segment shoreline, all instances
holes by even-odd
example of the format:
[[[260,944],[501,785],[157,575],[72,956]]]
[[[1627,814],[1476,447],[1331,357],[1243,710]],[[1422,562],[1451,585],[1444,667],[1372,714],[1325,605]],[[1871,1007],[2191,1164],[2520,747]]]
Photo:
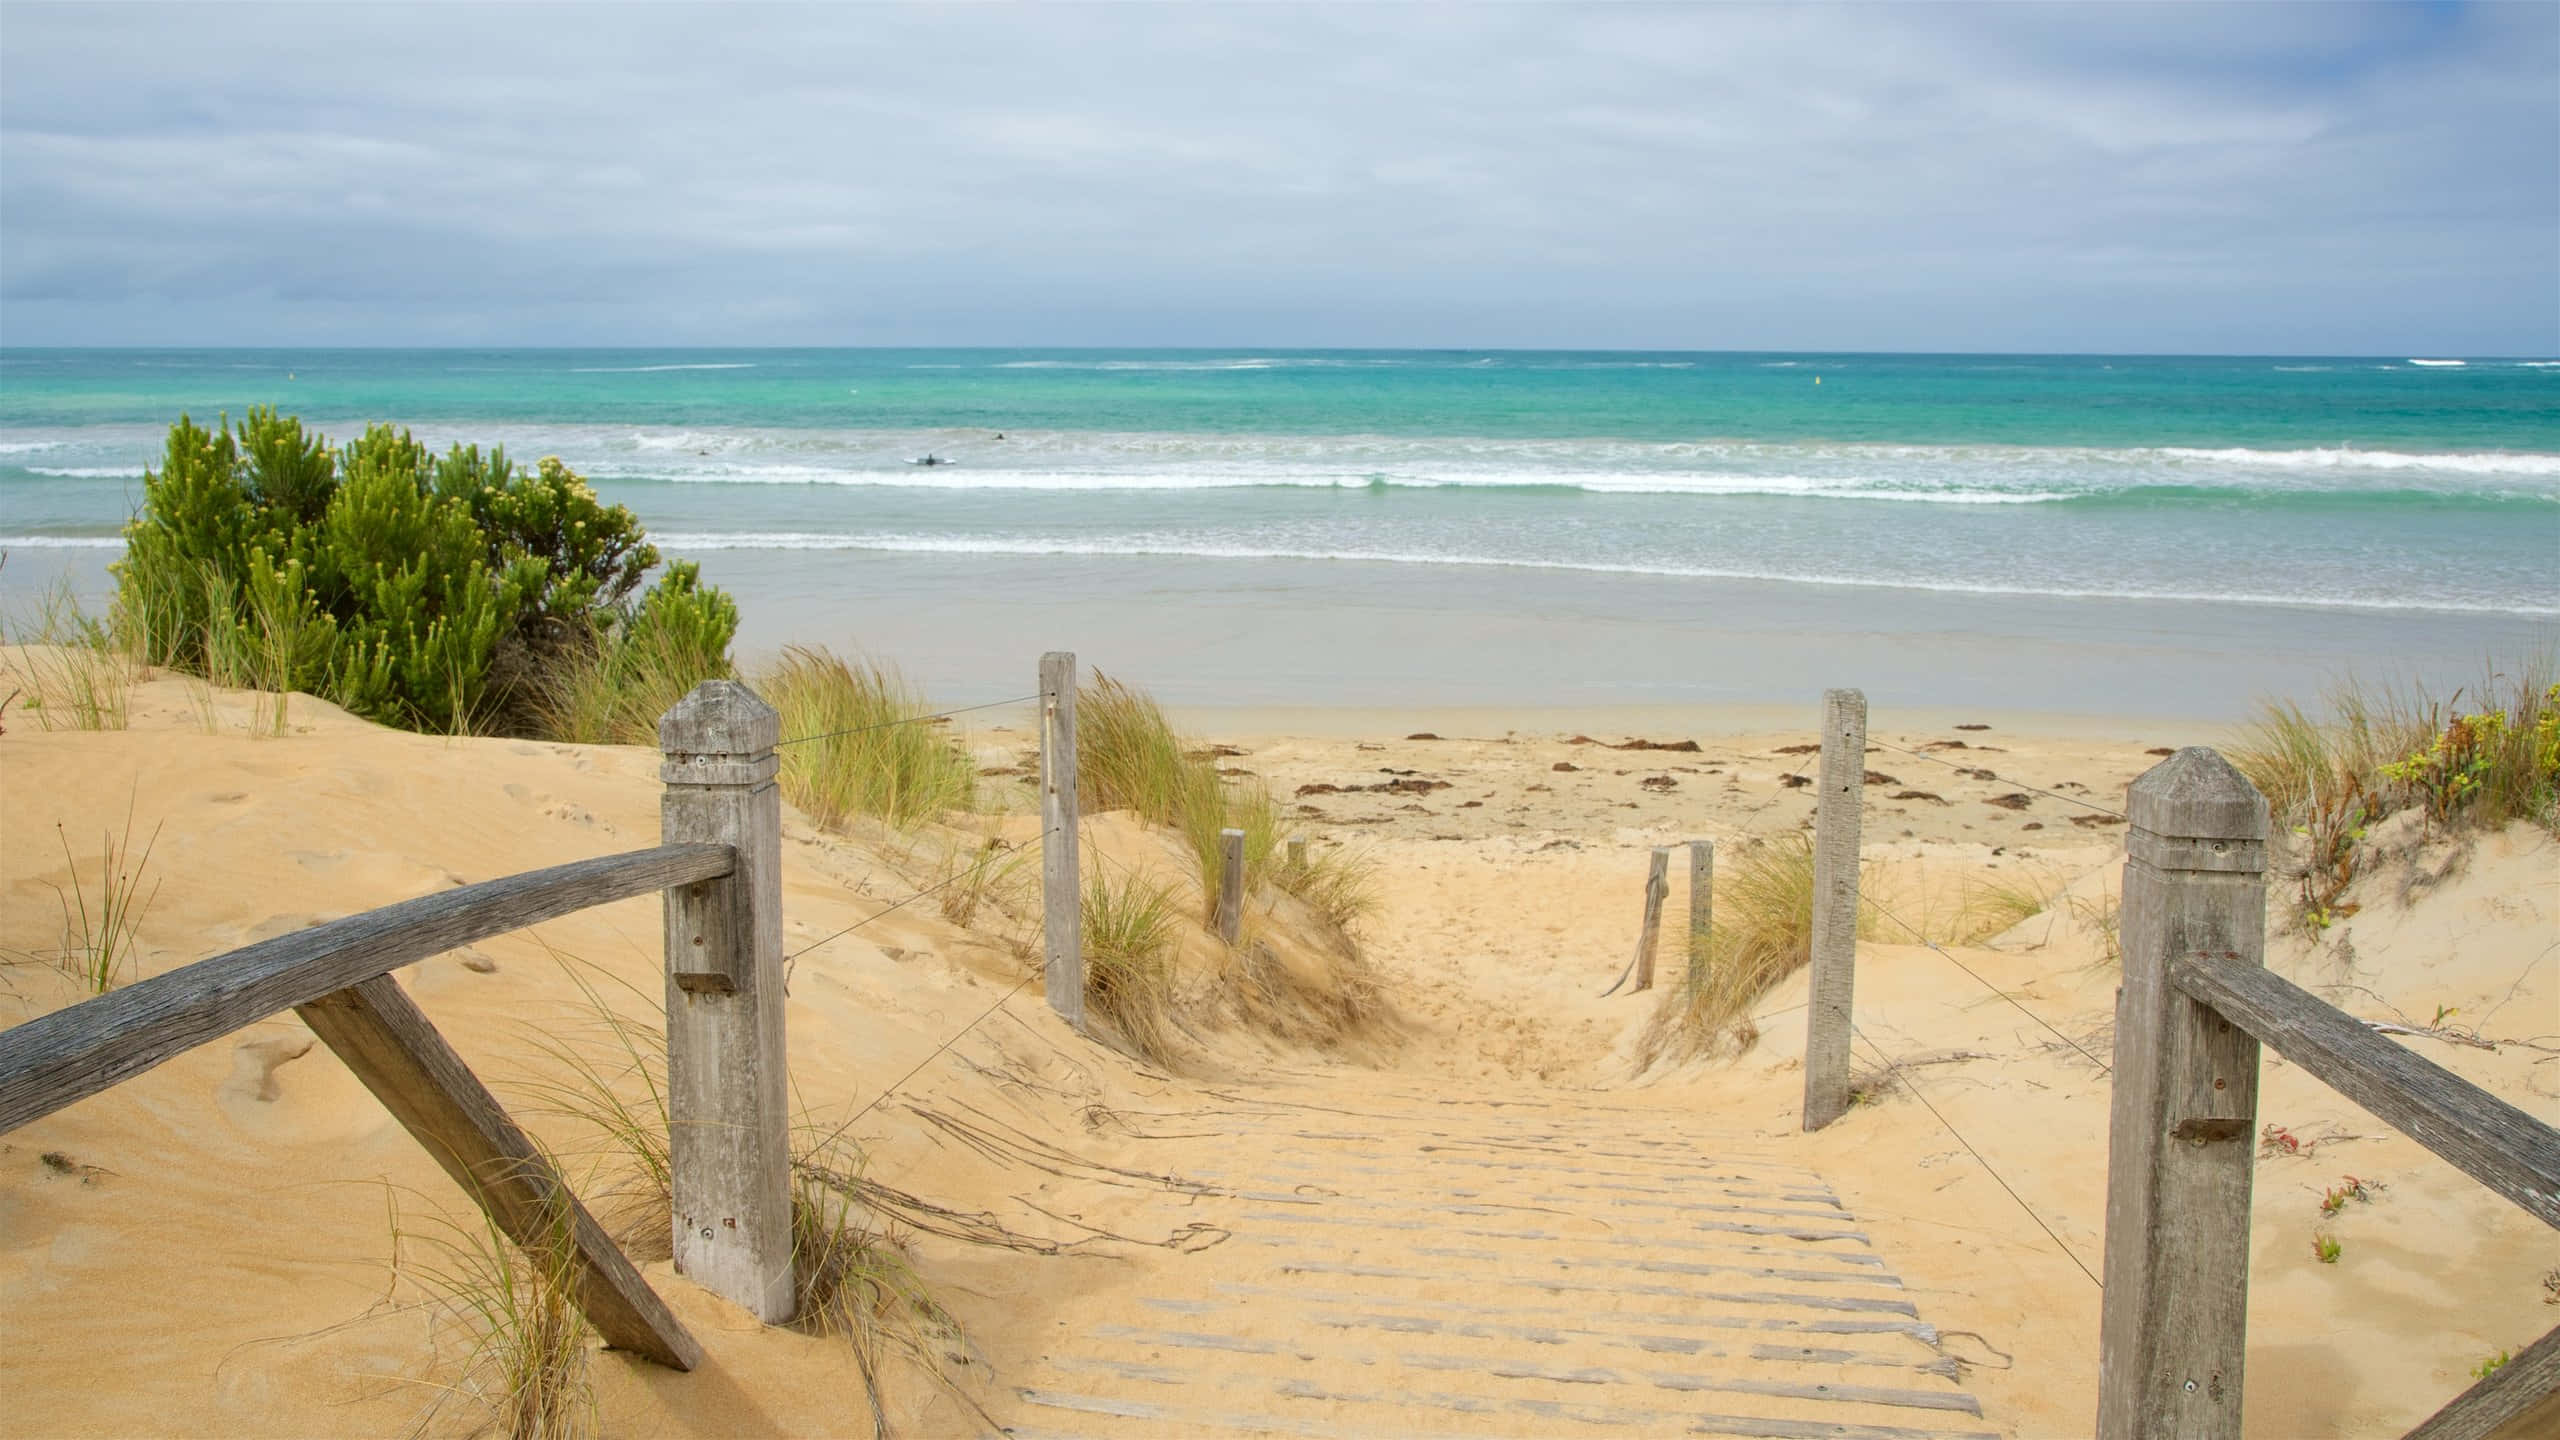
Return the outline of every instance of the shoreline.
[[[1420,573],[1385,565],[914,555],[844,557],[708,552],[703,579],[730,591],[744,616],[735,651],[747,668],[791,645],[821,646],[890,663],[937,705],[976,705],[1029,692],[1041,652],[1071,649],[1084,669],[1139,683],[1171,710],[1229,728],[1347,733],[1374,713],[1384,733],[1686,724],[1713,732],[1794,727],[1829,687],[1861,688],[1881,722],[1925,726],[2007,716],[2027,730],[2083,735],[2226,734],[2272,696],[2309,702],[2343,679],[2451,693],[2497,665],[2560,653],[2560,620],[2418,612],[2387,614],[2242,605],[1838,591],[1770,583],[1498,572]],[[102,549],[17,554],[0,577],[0,610],[17,619],[57,577],[93,605],[113,589]]]

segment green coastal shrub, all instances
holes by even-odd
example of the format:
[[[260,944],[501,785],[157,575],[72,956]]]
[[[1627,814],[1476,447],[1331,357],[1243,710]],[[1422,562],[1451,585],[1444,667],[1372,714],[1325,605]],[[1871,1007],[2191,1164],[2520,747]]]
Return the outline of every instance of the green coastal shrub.
[[[679,562],[643,593],[639,584],[660,558],[627,508],[603,505],[584,481],[555,458],[523,472],[500,451],[458,446],[438,457],[404,430],[376,424],[342,448],[269,409],[252,409],[245,421],[208,430],[183,417],[169,434],[161,468],[144,472],[144,505],[126,527],[127,554],[116,566],[120,617],[146,662],[195,671],[223,683],[313,693],[388,725],[437,732],[544,733],[559,675],[576,671],[685,672],[682,686],[728,672],[727,649],[738,619],[734,602]],[[625,656],[635,645],[647,649],[649,664]]]

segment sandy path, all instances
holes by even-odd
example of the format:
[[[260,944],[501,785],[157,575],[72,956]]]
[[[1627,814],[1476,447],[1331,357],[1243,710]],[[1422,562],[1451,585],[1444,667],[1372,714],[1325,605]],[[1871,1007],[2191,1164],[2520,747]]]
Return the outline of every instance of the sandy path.
[[[1157,1132],[1219,1132],[1218,1154],[1204,1167],[1196,1140],[1163,1142],[1194,1162],[1184,1173],[1223,1191],[1192,1208],[1192,1218],[1229,1229],[1231,1239],[1084,1298],[1076,1321],[1017,1383],[1016,1434],[1164,1434],[1168,1429],[1346,1436],[1392,1433],[1571,1434],[1627,1429],[1755,1436],[1983,1434],[1979,1411],[1889,1262],[1821,1176],[1754,1143],[1692,1125],[1664,1126],[1661,1112],[1584,1104],[1539,1094],[1486,1102],[1432,1089],[1348,1085],[1231,1091],[1238,1104],[1148,1118]]]

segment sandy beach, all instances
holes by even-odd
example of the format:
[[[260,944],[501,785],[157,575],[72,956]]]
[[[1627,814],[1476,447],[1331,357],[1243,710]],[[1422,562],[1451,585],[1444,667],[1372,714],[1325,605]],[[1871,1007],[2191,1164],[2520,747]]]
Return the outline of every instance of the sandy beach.
[[[946,1361],[959,1393],[890,1367],[896,1433],[1175,1434],[1276,1405],[1303,1434],[1653,1434],[1713,1414],[1755,1433],[2087,1434],[2094,1403],[2113,972],[2094,924],[2121,872],[2123,787],[2166,747],[2220,738],[2141,720],[2032,729],[1998,712],[1876,716],[1868,792],[1865,850],[1880,906],[1933,931],[1987,883],[2023,884],[2054,897],[2042,912],[1976,945],[1860,944],[1857,1057],[1870,1100],[1818,1135],[1800,1135],[1802,976],[1763,998],[1757,1042],[1735,1059],[1637,1070],[1633,1044],[1655,999],[1600,994],[1628,963],[1650,847],[1710,837],[1728,857],[1809,821],[1810,712],[1480,711],[1189,714],[1222,765],[1268,782],[1316,848],[1357,847],[1377,863],[1381,902],[1362,934],[1392,1020],[1354,1044],[1322,1048],[1202,1022],[1174,1074],[1077,1038],[1044,1008],[1001,900],[964,925],[923,904],[892,912],[795,960],[788,1018],[797,1107],[860,1145],[869,1176],[1006,1242],[975,1245],[903,1224],[919,1275],[967,1332]],[[454,1383],[458,1327],[421,1288],[422,1233],[478,1223],[458,1190],[301,1024],[287,1015],[197,1051],[0,1140],[0,1299],[15,1337],[0,1359],[19,1434],[365,1434],[470,1429],[486,1416]],[[51,965],[74,873],[92,885],[101,829],[152,839],[138,974],[155,974],[252,940],[453,885],[656,841],[657,757],[647,750],[397,734],[296,696],[285,736],[249,738],[245,694],[199,696],[171,677],[138,688],[130,732],[49,732],[10,716],[0,828],[0,1018],[13,1024],[79,998]],[[2252,1436],[2397,1434],[2552,1324],[2560,1258],[2546,1229],[2272,1055],[2259,1113],[2299,1142],[2258,1165],[2248,1376]],[[2270,964],[2358,1015],[2419,1025],[2457,1014],[2489,1047],[2412,1036],[2411,1047],[2546,1120],[2558,1120],[2560,866],[2547,834],[2522,826],[2457,845],[2413,843],[2361,882],[2362,912],[2318,938],[2271,942]],[[605,1004],[646,1020],[661,983],[656,899],[622,902],[431,960],[401,975],[411,994],[526,1124],[602,1184],[594,1138],[535,1099]],[[860,1368],[845,1342],[764,1328],[673,1274],[662,1252],[642,1267],[713,1357],[689,1377],[608,1352],[593,1367],[605,1434],[864,1434]],[[824,832],[785,814],[785,948],[797,951],[921,888],[912,842]],[[1104,814],[1087,840],[1109,865],[1179,869],[1164,837]],[[1000,710],[964,732],[992,788],[1012,782],[1032,739]],[[2370,1196],[2324,1218],[2322,1195],[2352,1174]],[[1805,1332],[1845,1313],[1866,1330]]]

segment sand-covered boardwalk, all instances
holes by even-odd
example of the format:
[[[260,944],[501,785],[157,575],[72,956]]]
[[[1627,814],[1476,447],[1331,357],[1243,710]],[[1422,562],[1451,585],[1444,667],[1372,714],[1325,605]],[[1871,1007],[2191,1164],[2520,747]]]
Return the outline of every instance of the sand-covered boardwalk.
[[[1990,1435],[1935,1332],[1870,1236],[1822,1177],[1768,1145],[1648,1110],[1545,1097],[1490,1102],[1444,1091],[1296,1086],[1232,1091],[1233,1105],[1146,1117],[1150,1128],[1219,1127],[1219,1156],[1187,1173],[1218,1188],[1184,1213],[1228,1230],[1229,1240],[1084,1299],[1078,1321],[1019,1383],[1019,1436],[1191,1433],[1539,1435],[1665,1433],[1776,1437]]]

